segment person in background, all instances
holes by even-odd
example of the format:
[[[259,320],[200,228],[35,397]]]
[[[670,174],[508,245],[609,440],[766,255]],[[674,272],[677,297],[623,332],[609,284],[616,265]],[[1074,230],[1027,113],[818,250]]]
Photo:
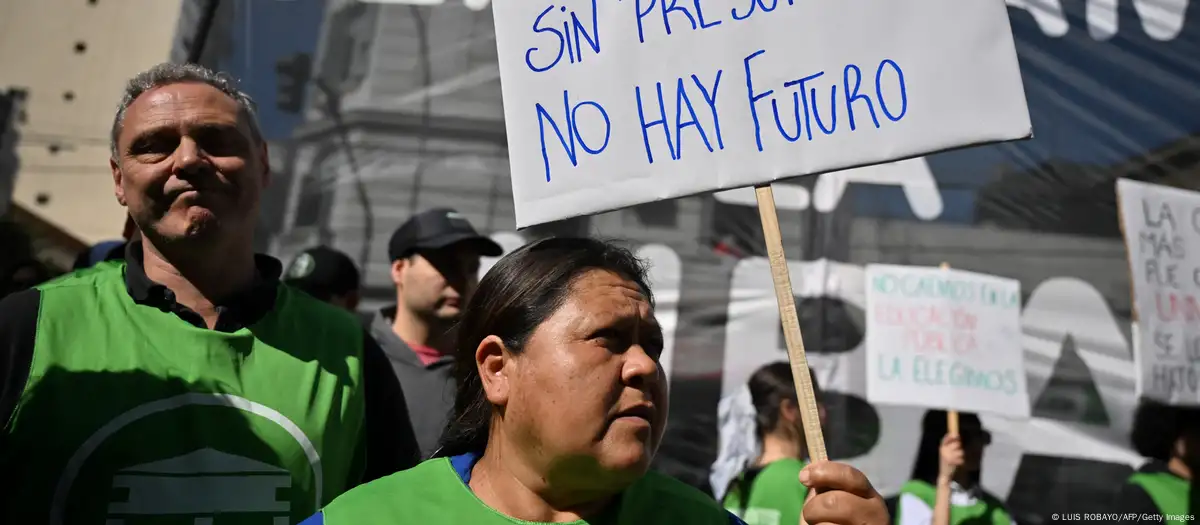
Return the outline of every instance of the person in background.
[[[361,279],[359,271],[349,256],[337,250],[322,245],[304,251],[295,257],[287,269],[283,282],[308,294],[312,297],[355,313],[361,298]]]
[[[805,436],[790,364],[785,361],[765,365],[755,372],[748,381],[748,387],[756,413],[754,432],[760,444],[761,453],[743,472],[730,482],[722,501],[726,509],[742,518],[749,525],[789,525],[798,523],[809,490],[799,480],[798,475],[808,464]],[[825,415],[824,406],[818,404],[820,423],[824,425]],[[819,397],[819,388],[816,378],[812,373],[813,392]]]
[[[185,522],[262,520],[295,523],[361,481],[415,464],[416,447],[403,441],[403,429],[391,415],[405,406],[401,392],[379,390],[391,384],[371,376],[386,360],[353,315],[280,284],[281,263],[252,249],[260,197],[270,178],[267,150],[250,99],[227,77],[195,64],[160,64],[130,79],[112,123],[110,167],[115,197],[130,213],[142,237],[126,246],[123,262],[100,265],[0,300],[0,452],[0,473],[19,473],[21,481],[0,492],[0,523],[101,523],[115,515],[170,515]]]
[[[564,523],[603,525],[641,525],[658,524],[725,525],[744,523],[702,492],[676,479],[648,470],[662,439],[668,412],[665,374],[658,362],[664,344],[644,263],[623,247],[594,239],[552,238],[531,243],[500,260],[483,279],[462,316],[457,345],[458,388],[453,417],[446,428],[438,455],[412,469],[363,485],[341,496],[302,525],[468,524],[477,525]],[[823,462],[808,466],[798,477],[817,493],[804,508],[805,518],[812,524],[883,525],[889,521],[885,504],[862,473],[842,463]]]
[[[12,294],[33,288],[51,279],[51,273],[44,263],[32,258],[27,258],[18,261],[0,270],[0,299]]]
[[[497,243],[479,234],[466,219],[453,209],[437,208],[415,215],[397,229],[390,239],[388,252],[391,260],[391,275],[396,291],[397,305],[381,309],[370,324],[371,333],[389,357],[393,371],[404,391],[412,424],[423,458],[428,457],[437,448],[438,440],[453,406],[455,388],[453,366],[454,327],[460,319],[462,310],[477,284],[481,256],[499,256],[504,252]]]
[[[37,285],[50,278],[48,269],[38,261],[35,256],[32,240],[24,228],[11,220],[0,218],[0,300],[8,295]]]
[[[922,434],[911,479],[902,486],[895,516],[895,525],[1010,525],[1015,523],[999,499],[984,490],[980,484],[981,470],[984,448],[991,443],[991,434],[984,429],[977,414],[959,412],[959,435],[951,435],[948,431],[947,412],[942,410],[928,410],[923,419]]]
[[[94,245],[79,254],[74,262],[72,270],[75,271],[91,267],[102,262],[124,260],[126,246],[130,243],[141,239],[140,234],[136,228],[131,228],[131,219],[127,213],[127,219],[122,239],[118,240],[103,241]]]
[[[1145,515],[1155,515],[1167,517],[1162,523],[1177,525],[1193,522],[1200,511],[1200,492],[1193,488],[1195,471],[1200,467],[1200,407],[1171,406],[1147,399],[1141,399],[1136,410],[1131,435],[1131,440],[1136,452],[1151,459],[1129,478],[1122,487],[1114,504],[1114,513],[1128,518],[1127,523],[1145,522]]]
[[[111,240],[109,241],[103,241],[92,246],[80,253],[76,258],[73,264],[72,270],[79,270],[92,267],[102,262],[123,260],[126,241],[122,240]]]

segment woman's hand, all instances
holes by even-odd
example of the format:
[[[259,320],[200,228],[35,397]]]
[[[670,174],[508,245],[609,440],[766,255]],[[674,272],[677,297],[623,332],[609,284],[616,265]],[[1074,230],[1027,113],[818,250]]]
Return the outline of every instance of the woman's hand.
[[[810,489],[810,496],[802,511],[804,521],[811,525],[825,524],[848,525],[889,525],[890,518],[883,499],[876,491],[863,473],[847,464],[825,461],[811,464],[804,468],[799,475],[800,482]]]
[[[958,435],[946,434],[942,440],[939,451],[939,461],[938,482],[947,484],[953,479],[956,472],[964,463],[964,454],[960,437]]]

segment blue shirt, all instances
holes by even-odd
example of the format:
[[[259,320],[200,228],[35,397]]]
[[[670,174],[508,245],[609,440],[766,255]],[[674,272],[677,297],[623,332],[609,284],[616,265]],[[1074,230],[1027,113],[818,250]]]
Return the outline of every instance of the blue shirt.
[[[451,457],[450,461],[456,472],[464,484],[469,486],[473,466],[479,460],[479,455],[471,453]],[[319,511],[318,513],[303,521],[298,525],[324,525],[323,514]],[[730,521],[730,525],[746,525],[742,520],[733,514],[729,514]]]

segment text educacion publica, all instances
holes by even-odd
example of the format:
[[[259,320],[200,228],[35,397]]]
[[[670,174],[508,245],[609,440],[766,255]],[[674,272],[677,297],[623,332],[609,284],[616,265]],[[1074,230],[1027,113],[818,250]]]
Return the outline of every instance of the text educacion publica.
[[[875,128],[881,128],[881,117],[896,123],[907,114],[908,98],[902,66],[885,57],[865,75],[858,65],[848,63],[840,73],[812,72],[770,89],[754,85],[752,61],[768,52],[763,48],[748,54],[741,63],[745,89],[733,102],[723,102],[720,91],[724,68],[708,75],[694,75],[665,82],[658,82],[652,87],[633,86],[647,163],[654,164],[658,132],[662,133],[670,159],[677,161],[683,157],[684,131],[690,128],[709,153],[725,149],[725,137],[721,125],[721,114],[729,112],[730,104],[739,104],[737,111],[748,111],[754,126],[753,139],[760,153],[772,136],[770,123],[765,123],[768,100],[778,138],[789,143],[814,140],[814,128],[827,136],[839,131],[839,106],[843,107],[842,131],[855,132],[868,117]],[[723,24],[736,23],[793,7],[795,0],[615,0],[632,5],[639,41],[644,45],[647,32],[660,30],[669,35],[684,31],[718,31]],[[590,14],[552,3],[532,21],[531,30],[538,35],[538,45],[525,50],[524,64],[535,74],[584,61],[587,54],[600,55],[603,41],[597,14],[597,0],[590,0]],[[573,167],[578,165],[579,151],[596,156],[607,150],[614,125],[601,100],[573,99],[569,90],[564,90],[561,113],[555,105],[535,104],[546,182],[551,181],[551,165],[547,129],[554,134]],[[828,86],[829,104],[823,107],[817,94]],[[719,3],[744,4],[727,10],[712,7]],[[580,119],[586,119],[587,126],[580,126]],[[589,130],[586,139],[580,128]]]

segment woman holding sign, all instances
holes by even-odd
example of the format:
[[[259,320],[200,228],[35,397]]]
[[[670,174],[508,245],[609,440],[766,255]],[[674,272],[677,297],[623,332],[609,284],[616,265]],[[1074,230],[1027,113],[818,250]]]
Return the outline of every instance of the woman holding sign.
[[[488,272],[467,304],[459,328],[457,349],[458,389],[454,412],[436,457],[408,470],[365,484],[340,496],[305,524],[358,525],[407,523],[493,525],[560,523],[618,525],[681,523],[701,525],[725,525],[742,523],[701,491],[648,469],[662,438],[667,412],[666,380],[657,360],[664,345],[643,263],[623,248],[597,240],[556,238],[535,242],[505,256]],[[882,525],[889,522],[885,505],[864,475],[846,464],[824,462],[808,466],[800,475],[808,487],[819,492],[804,509],[811,523]]]
[[[762,525],[797,524],[809,490],[797,477],[808,464],[803,458],[806,445],[790,364],[785,361],[765,365],[753,374],[747,384],[756,415],[754,432],[758,439],[761,452],[752,465],[731,481],[723,499],[726,508],[743,519],[749,525]],[[820,395],[817,380],[814,374],[812,380],[815,395]],[[825,418],[825,408],[818,404],[822,426]]]
[[[895,515],[895,525],[1011,525],[1015,523],[999,499],[983,490],[980,484],[983,449],[990,444],[991,436],[983,427],[977,415],[959,412],[959,435],[948,434],[947,413],[941,410],[928,410],[923,419],[923,432],[911,480],[902,487]]]

